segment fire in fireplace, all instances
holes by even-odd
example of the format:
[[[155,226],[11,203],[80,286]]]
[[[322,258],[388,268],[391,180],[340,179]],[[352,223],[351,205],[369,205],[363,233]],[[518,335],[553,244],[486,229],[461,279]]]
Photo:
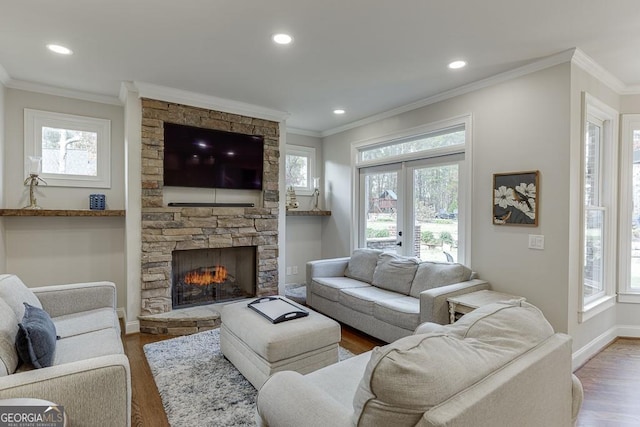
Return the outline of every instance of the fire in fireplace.
[[[233,247],[225,248],[174,251],[172,257],[172,296],[173,308],[180,308],[226,301],[255,296],[256,276],[256,247]]]

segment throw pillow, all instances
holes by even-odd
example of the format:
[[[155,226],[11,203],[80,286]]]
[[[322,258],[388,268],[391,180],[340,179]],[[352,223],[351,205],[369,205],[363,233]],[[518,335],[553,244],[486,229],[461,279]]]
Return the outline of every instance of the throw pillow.
[[[471,277],[472,271],[465,266],[457,263],[444,263],[425,261],[420,263],[416,272],[410,291],[410,295],[419,299],[419,294],[423,291],[437,287],[468,281]]]
[[[22,319],[24,314],[25,309],[22,303],[26,302],[32,306],[42,308],[41,303],[35,295],[16,275],[10,274],[0,275],[0,299],[3,299],[13,310],[18,320]]]
[[[379,250],[359,248],[353,251],[344,274],[347,277],[365,282],[370,284],[372,283],[374,271],[378,261],[378,257],[383,252]]]
[[[24,317],[19,325],[19,329],[16,338],[16,349],[21,360],[26,363],[32,364],[35,368],[40,368],[52,366],[54,358],[56,346],[56,328],[47,312],[41,309],[24,302],[25,310]]]
[[[403,257],[390,253],[382,253],[379,258],[373,275],[372,284],[377,287],[406,295],[408,295],[420,261],[416,258]]]

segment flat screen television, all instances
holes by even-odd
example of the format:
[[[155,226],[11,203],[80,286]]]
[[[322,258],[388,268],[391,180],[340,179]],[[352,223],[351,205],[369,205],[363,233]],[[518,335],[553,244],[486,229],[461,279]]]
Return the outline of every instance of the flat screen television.
[[[262,189],[263,175],[263,165],[264,137],[169,123],[164,123],[164,186],[240,189]]]

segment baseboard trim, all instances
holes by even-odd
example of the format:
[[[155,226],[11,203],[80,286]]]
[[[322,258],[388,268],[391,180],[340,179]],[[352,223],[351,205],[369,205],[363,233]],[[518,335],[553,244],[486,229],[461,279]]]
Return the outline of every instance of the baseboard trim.
[[[138,320],[134,320],[136,321],[127,322],[125,325],[125,334],[130,334],[139,333],[140,331],[140,324]]]
[[[630,325],[616,325],[594,339],[586,345],[572,354],[572,368],[574,372],[583,365],[590,359],[601,351],[618,337],[640,338],[640,326]]]

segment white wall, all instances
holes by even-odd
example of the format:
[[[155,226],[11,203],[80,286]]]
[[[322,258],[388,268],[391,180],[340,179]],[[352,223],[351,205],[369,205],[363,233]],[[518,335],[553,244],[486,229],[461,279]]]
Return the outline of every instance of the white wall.
[[[471,267],[496,290],[526,296],[529,301],[541,308],[556,330],[567,332],[568,222],[568,206],[569,122],[570,64],[566,63],[389,118],[327,137],[324,141],[325,175],[330,194],[329,203],[332,213],[323,232],[323,257],[348,255],[351,249],[351,184],[350,144],[417,126],[471,113],[473,122],[472,144],[473,162]],[[540,186],[539,227],[492,226],[492,186],[494,173],[530,170],[541,170]],[[541,234],[545,236],[545,251],[535,251],[527,248],[528,234]]]
[[[124,307],[126,303],[125,262],[124,239],[125,219],[121,217],[5,217],[4,230],[6,261],[4,271],[16,274],[30,287],[54,284],[101,280],[114,281],[118,288],[118,307]],[[88,195],[97,191],[106,194],[108,208],[124,209],[124,173],[123,110],[121,106],[103,104],[7,88],[5,98],[5,121],[6,125],[4,158],[4,199],[3,208],[19,208],[25,205],[28,197],[28,188],[23,185],[24,150],[23,111],[26,108],[111,119],[111,189],[49,187],[42,186],[39,190],[38,202],[44,209],[88,209]]]
[[[306,262],[322,258],[322,229],[328,218],[319,216],[286,216],[286,232],[285,259],[286,267],[292,267],[292,274],[285,276],[285,283],[304,283],[306,279]],[[317,137],[287,133],[287,144],[316,148],[316,175],[320,177],[322,182],[323,173],[322,140]],[[309,210],[313,208],[314,201],[312,196],[296,195],[300,205],[299,210]],[[319,207],[324,208],[324,192],[322,188],[319,198]],[[293,267],[297,267],[298,274],[293,274]],[[284,192],[281,193],[284,202]]]
[[[4,206],[4,184],[5,180],[4,176],[5,166],[4,158],[5,148],[5,86],[0,82],[0,206]],[[5,231],[4,218],[0,218],[0,271],[6,271]]]

